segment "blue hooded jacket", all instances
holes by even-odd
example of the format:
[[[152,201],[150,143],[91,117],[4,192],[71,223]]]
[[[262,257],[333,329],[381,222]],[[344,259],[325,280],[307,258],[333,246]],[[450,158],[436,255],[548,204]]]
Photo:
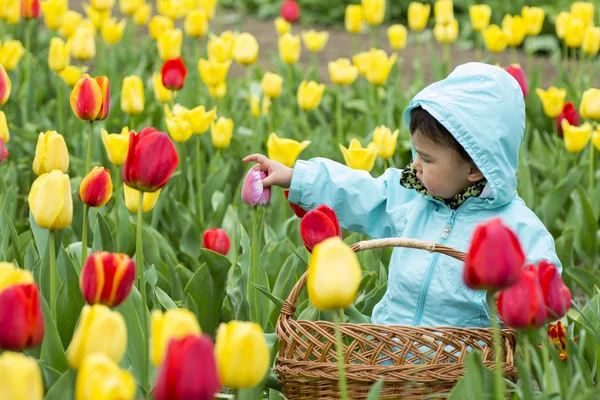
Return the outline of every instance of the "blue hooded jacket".
[[[496,216],[517,233],[529,263],[546,259],[562,269],[555,251],[554,240],[541,222],[516,193],[519,148],[523,138],[525,123],[525,107],[522,92],[516,80],[501,68],[481,63],[468,63],[458,67],[445,79],[429,86],[416,95],[404,113],[405,122],[409,127],[411,111],[419,105],[440,122],[464,148],[488,181],[481,196],[468,198],[458,209],[452,210],[441,202],[400,185],[401,170],[389,168],[379,179],[364,171],[357,171],[330,160],[320,158],[296,162],[288,200],[308,210],[325,203],[335,210],[342,227],[376,238],[397,237],[415,238],[438,243],[466,252],[476,226]],[[387,292],[373,310],[372,323],[384,325],[485,327],[491,324],[484,291],[469,290],[463,283],[463,263],[447,256],[411,249],[395,248],[389,265]]]

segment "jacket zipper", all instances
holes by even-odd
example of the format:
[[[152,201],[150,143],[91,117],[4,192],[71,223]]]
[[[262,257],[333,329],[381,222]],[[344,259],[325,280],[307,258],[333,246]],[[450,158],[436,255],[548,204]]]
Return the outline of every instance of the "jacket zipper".
[[[430,264],[420,292],[416,311],[413,320],[412,326],[418,326],[421,322],[423,316],[425,303],[430,283],[434,273],[437,260],[439,256],[439,253],[435,253]],[[446,224],[440,240],[439,244],[445,244],[450,234],[457,215],[459,211],[470,199],[468,199],[456,210],[451,210],[451,214]]]

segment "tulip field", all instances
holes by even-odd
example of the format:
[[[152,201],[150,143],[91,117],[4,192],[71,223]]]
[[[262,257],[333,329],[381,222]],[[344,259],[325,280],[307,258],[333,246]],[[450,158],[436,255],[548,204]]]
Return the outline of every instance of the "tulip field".
[[[363,1],[241,0],[92,0],[82,4],[60,0],[1,0],[0,5],[0,400],[154,400],[359,398],[542,399],[595,399],[600,397],[600,92],[596,75],[600,45],[600,8],[593,2],[520,2],[429,0],[421,2]],[[472,245],[465,239],[466,264],[455,284],[466,290],[487,290],[490,340],[475,336],[455,359],[443,345],[436,350],[453,361],[441,361],[426,383],[430,396],[410,396],[411,377],[404,379],[408,392],[385,392],[391,376],[416,376],[422,366],[410,357],[422,350],[416,343],[377,366],[367,380],[354,379],[370,347],[352,341],[358,325],[376,330],[370,316],[386,292],[393,247],[363,247],[369,236],[347,230],[338,208],[329,203],[308,211],[295,204],[291,190],[265,183],[276,177],[244,157],[257,153],[292,169],[297,160],[328,159],[379,178],[388,170],[409,167],[414,157],[403,111],[418,92],[468,61],[489,64],[513,76],[524,95],[526,123],[518,160],[517,193],[553,236],[562,269],[547,261],[527,265],[515,235],[497,219],[477,227]],[[320,351],[329,355],[305,357],[294,374],[316,390],[286,386],[283,349],[290,345],[280,318],[287,313],[297,322],[325,322],[318,338],[306,324],[298,336],[306,342],[289,353]],[[451,363],[465,366],[455,383],[440,391],[440,383]],[[262,19],[262,34],[241,28],[253,12]],[[344,45],[331,50],[330,34],[342,36]],[[513,344],[499,328],[499,320],[512,329]],[[333,390],[317,390],[332,372]],[[344,56],[324,63],[329,50]],[[493,271],[499,284],[490,284],[487,271]],[[316,364],[328,373],[310,375]],[[306,281],[306,290],[292,290]]]

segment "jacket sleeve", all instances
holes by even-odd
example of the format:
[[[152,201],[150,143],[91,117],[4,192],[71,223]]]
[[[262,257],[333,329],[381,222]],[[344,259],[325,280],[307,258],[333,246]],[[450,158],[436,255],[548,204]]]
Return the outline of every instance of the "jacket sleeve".
[[[399,182],[402,170],[388,169],[380,178],[373,178],[368,172],[355,170],[328,159],[316,158],[308,161],[297,161],[290,188],[288,200],[292,203],[298,205],[306,210],[311,210],[322,204],[326,204],[335,210],[341,226],[346,229],[364,234],[373,238],[380,238],[397,236],[395,226],[395,211],[414,196],[412,192],[400,186]]]

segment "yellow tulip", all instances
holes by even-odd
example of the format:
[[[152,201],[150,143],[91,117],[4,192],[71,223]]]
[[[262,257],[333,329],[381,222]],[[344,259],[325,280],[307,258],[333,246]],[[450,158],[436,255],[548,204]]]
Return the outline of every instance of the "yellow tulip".
[[[266,72],[263,76],[261,83],[261,89],[263,93],[267,96],[272,99],[277,98],[280,96],[282,89],[283,82],[283,78],[276,74],[270,72]]]
[[[199,74],[206,86],[217,86],[225,82],[231,63],[231,61],[221,62],[213,58],[209,58],[208,60],[204,59],[200,59],[198,63]]]
[[[243,33],[236,37],[234,44],[232,48],[232,55],[234,60],[240,64],[246,66],[254,64],[257,60],[259,52],[259,47],[258,43],[256,39],[252,34],[248,33]]]
[[[384,126],[380,126],[375,129],[373,133],[373,142],[377,144],[378,148],[378,156],[384,159],[388,159],[392,157],[395,151],[396,147],[397,140],[399,135],[399,130],[397,129],[392,133],[390,129]]]
[[[216,108],[215,106],[210,110],[206,110],[204,106],[199,106],[190,110],[190,117],[192,128],[192,132],[197,135],[201,135],[207,131],[210,127],[212,123],[217,117]]]
[[[89,21],[95,30],[101,28],[106,20],[110,18],[110,10],[106,11],[100,11],[88,6],[84,4],[84,9],[88,17]]]
[[[590,138],[592,133],[592,129],[591,125],[587,122],[578,127],[570,125],[567,119],[562,119],[561,126],[563,131],[563,135],[564,143],[565,147],[569,152],[574,153],[582,151],[586,146]]]
[[[530,7],[524,6],[522,9],[522,16],[524,20],[527,27],[527,34],[533,36],[537,36],[541,31],[545,17],[545,13],[543,9],[538,7]]]
[[[7,351],[0,355],[0,375],[3,379],[0,379],[0,393],[3,399],[10,400],[18,400],[22,399],[31,400],[42,400],[44,396],[44,386],[42,378],[42,374],[37,361],[21,353]]]
[[[207,15],[209,21],[213,19],[214,18],[216,5],[217,0],[198,0],[197,3],[197,7],[203,10],[204,10]]]
[[[174,141],[180,143],[184,143],[188,141],[192,134],[192,126],[188,109],[177,104],[173,108],[172,112],[165,103],[164,107],[166,123],[169,134]]]
[[[370,83],[377,86],[382,85],[386,82],[392,68],[396,61],[397,57],[395,53],[388,57],[388,55],[382,50],[372,49],[369,53],[368,65],[367,69],[366,78]]]
[[[298,89],[297,96],[297,101],[300,108],[306,111],[310,111],[315,109],[320,105],[324,92],[325,88],[325,84],[319,84],[314,81],[309,81],[303,80],[300,85]]]
[[[151,317],[151,334],[150,347],[151,351],[150,358],[152,363],[156,366],[160,366],[164,359],[168,344],[171,339],[180,339],[189,335],[200,335],[202,332],[195,315],[190,311],[186,309],[169,309],[164,313],[158,310],[153,311]]]
[[[508,14],[504,16],[502,23],[502,28],[506,33],[508,37],[508,41],[507,44],[511,46],[517,46],[521,45],[527,33],[527,26],[525,20],[520,16],[512,16]]]
[[[299,155],[312,141],[307,141],[299,142],[291,139],[281,138],[275,133],[271,133],[267,141],[268,157],[288,167],[292,167]]]
[[[103,40],[108,44],[113,45],[117,43],[122,39],[126,25],[126,20],[121,20],[118,24],[115,18],[108,18],[102,26],[102,32],[101,30]]]
[[[179,29],[175,29],[173,30],[169,30],[165,32],[161,35],[157,41],[158,50],[160,58],[164,61],[181,56],[181,51],[183,36],[183,32]]]
[[[73,35],[70,49],[71,51],[71,55],[77,60],[88,60],[94,58],[96,53],[96,44],[94,37],[94,33],[91,28],[80,26],[75,31]]]
[[[600,119],[600,90],[595,88],[590,88],[583,93],[580,105],[579,112],[581,117],[585,119]]]
[[[351,64],[350,60],[345,58],[341,58],[328,64],[328,70],[330,77],[331,81],[335,84],[342,85],[349,85],[353,83],[356,79],[358,75],[358,68]]]
[[[360,5],[351,4],[346,7],[345,14],[345,28],[347,32],[352,33],[358,33],[362,31],[363,27],[364,18],[364,14],[363,7]]]
[[[8,23],[8,24],[15,25],[19,23],[21,15],[21,0],[7,0],[5,4],[4,8],[1,12],[2,19]]]
[[[94,353],[103,353],[116,363],[119,363],[125,353],[127,345],[127,333],[125,321],[122,315],[116,311],[112,311],[109,307],[99,304],[93,305],[85,305],[82,310],[79,322],[69,346],[66,352],[67,359],[70,365],[74,369],[78,369],[85,357]]]
[[[185,0],[157,0],[157,10],[160,15],[166,16],[170,18],[175,20],[183,17],[194,8],[194,2]]]
[[[454,20],[453,5],[453,0],[437,0],[434,5],[434,16],[437,24],[446,24],[450,23]]]
[[[261,382],[268,371],[270,360],[270,352],[261,327],[256,323],[237,321],[231,321],[220,325],[217,331],[215,347],[215,355],[220,380],[222,385],[232,388],[238,389],[254,387]]]
[[[93,9],[100,11],[105,11],[110,10],[114,7],[115,1],[116,0],[90,0],[90,4]]]
[[[4,67],[6,71],[10,71],[14,69],[17,65],[21,59],[25,52],[25,50],[20,41],[16,40],[6,40],[0,47],[0,64]]]
[[[130,138],[130,131],[127,126],[122,129],[121,133],[109,134],[107,130],[103,128],[101,130],[101,137],[110,162],[116,166],[120,166],[124,164],[128,153]]]
[[[45,133],[40,133],[38,139],[36,147],[35,156],[33,163],[33,170],[35,174],[39,176],[43,174],[51,172],[53,170],[59,170],[64,173],[67,171],[69,164],[69,157],[67,147],[63,136],[54,131],[48,131]]]
[[[142,26],[147,24],[152,14],[152,5],[150,4],[143,4],[143,5],[136,9],[134,14],[133,15],[133,20],[136,25],[138,25]]]
[[[408,16],[409,28],[414,31],[421,31],[425,29],[430,13],[432,7],[428,4],[424,4],[416,2],[410,2],[408,10]]]
[[[53,37],[50,41],[50,45],[48,59],[48,63],[50,70],[55,72],[59,72],[65,69],[69,61],[69,51],[66,46],[65,42],[59,37]]]
[[[469,7],[470,20],[474,31],[478,32],[482,31],[488,27],[490,23],[491,14],[492,12],[490,6],[483,4],[473,5]]]
[[[374,165],[378,150],[378,147],[376,143],[372,142],[365,148],[363,148],[357,139],[352,139],[349,148],[345,148],[341,143],[339,145],[347,166],[353,169],[359,170],[363,170],[370,172]]]
[[[191,11],[186,17],[184,24],[184,28],[187,35],[191,37],[202,37],[206,35],[208,28],[208,22],[205,11],[196,9]]]
[[[83,16],[79,13],[72,10],[68,10],[64,15],[61,27],[60,25],[59,34],[64,38],[70,38],[74,34],[76,29],[80,25],[83,20]]]
[[[268,96],[264,96],[262,100],[262,107],[261,105],[261,101],[259,96],[255,95],[250,95],[250,107],[251,113],[255,118],[259,118],[261,115],[264,116],[268,115],[270,111],[271,102]]]
[[[407,29],[403,25],[399,24],[395,24],[388,28],[387,33],[390,45],[392,48],[397,50],[405,48],[407,43]]]
[[[207,45],[208,55],[208,59],[214,59],[219,62],[224,63],[232,59],[232,49],[235,42],[237,36],[230,31],[226,31],[219,36],[216,36],[211,34]]]
[[[140,113],[144,110],[144,105],[145,101],[144,94],[144,86],[140,77],[132,75],[124,78],[121,91],[121,110],[130,115],[136,115]]]
[[[301,50],[300,39],[299,35],[295,35],[288,33],[279,37],[278,41],[278,45],[280,58],[283,62],[290,65],[297,63],[300,57]]]
[[[558,38],[563,40],[566,32],[567,25],[568,25],[571,18],[571,14],[567,12],[563,11],[557,15],[555,22],[556,33]]]
[[[562,112],[566,95],[566,90],[557,88],[553,86],[546,91],[539,88],[536,89],[536,93],[542,102],[544,111],[546,115],[550,118],[556,118]]]
[[[152,75],[153,90],[156,100],[164,104],[170,102],[174,97],[174,91],[169,90],[163,85],[162,81],[162,77],[160,73],[156,73]]]
[[[225,82],[223,82],[219,84],[214,86],[208,86],[210,96],[215,99],[220,99],[224,97],[226,95],[227,91],[227,86]]]
[[[281,17],[277,17],[274,22],[275,28],[279,36],[283,35],[290,32],[291,30],[291,24]]]
[[[594,55],[598,53],[600,49],[600,27],[587,26],[582,44],[582,50],[587,54]]]
[[[367,23],[372,26],[379,25],[382,23],[385,16],[386,0],[362,0],[361,2],[364,13],[364,16]]]
[[[15,285],[20,284],[33,283],[34,281],[33,275],[30,271],[21,269],[16,267],[11,263],[4,262],[0,262],[0,292],[9,287]]]
[[[497,25],[493,24],[486,28],[483,32],[483,36],[487,49],[492,52],[496,53],[504,51],[508,43],[508,34]]]
[[[144,6],[144,0],[119,0],[119,7],[121,12],[125,15],[133,15],[135,14],[137,10]]]
[[[47,28],[53,30],[57,30],[61,27],[63,23],[64,17],[68,9],[68,2],[65,0],[47,0],[41,2],[40,6],[42,11]]]
[[[139,197],[139,191],[128,186],[123,183],[124,196],[125,200],[125,204],[128,210],[133,213],[138,213]],[[143,192],[142,209],[142,213],[147,213],[153,209],[158,199],[162,189],[160,189],[155,192]]]
[[[302,40],[306,48],[311,52],[318,52],[322,50],[325,46],[327,42],[330,34],[326,31],[319,32],[312,30],[308,31],[302,31],[301,34]]]
[[[452,43],[456,40],[458,36],[458,32],[459,28],[457,20],[453,20],[448,23],[436,23],[433,31],[435,39],[440,43]]]
[[[307,289],[310,301],[316,308],[323,311],[343,309],[349,307],[354,301],[359,288],[362,277],[361,268],[357,256],[340,237],[335,236],[318,243],[314,248],[308,266]]]
[[[150,20],[148,27],[150,36],[154,39],[157,40],[167,31],[173,30],[174,24],[173,20],[167,17],[160,15],[154,15]]]
[[[590,2],[576,2],[571,5],[571,15],[576,19],[580,19],[583,23],[585,27],[594,25],[594,4]]]
[[[42,228],[52,230],[57,230],[65,228],[71,224],[73,211],[71,187],[68,175],[64,174],[59,170],[53,170],[52,172],[41,174],[33,183],[28,196],[28,202],[31,213],[37,225]]]
[[[82,75],[86,73],[88,69],[87,67],[80,67],[71,65],[67,65],[59,74],[59,75],[69,86],[73,87],[78,82]]]
[[[572,48],[576,48],[582,45],[584,35],[585,25],[581,19],[575,18],[570,18],[567,23],[565,32],[564,39],[568,47]]]
[[[6,116],[4,112],[0,110],[0,136],[6,145],[10,140],[10,133],[8,127]]]
[[[595,130],[594,130],[592,138],[592,142],[596,150],[600,151],[600,126],[596,126]]]
[[[215,148],[220,149],[224,149],[228,147],[230,143],[233,133],[233,121],[234,120],[222,117],[220,117],[212,123],[211,128],[211,134],[212,142]]]
[[[367,72],[369,68],[371,55],[370,51],[366,51],[357,54],[353,56],[352,60],[354,65],[356,66],[358,70],[358,74],[361,76],[366,76]]]
[[[135,379],[130,372],[119,368],[118,364],[102,353],[95,353],[84,358],[78,371],[75,388],[75,400],[108,400],[112,399],[127,400],[134,400],[136,391],[136,384]]]

